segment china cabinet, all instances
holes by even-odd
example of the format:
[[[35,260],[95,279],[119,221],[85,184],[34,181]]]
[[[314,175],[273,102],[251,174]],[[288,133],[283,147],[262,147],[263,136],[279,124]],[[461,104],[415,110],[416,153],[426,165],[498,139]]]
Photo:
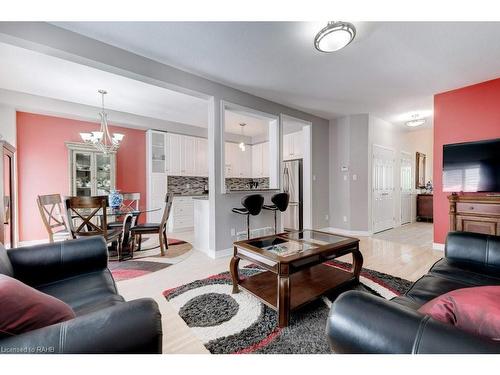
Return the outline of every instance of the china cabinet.
[[[111,190],[115,189],[116,173],[116,152],[105,154],[98,151],[91,145],[79,143],[65,142],[68,150],[70,185],[70,195],[77,196],[87,196],[108,195]]]
[[[14,185],[15,181],[14,174],[15,169],[14,164],[15,147],[4,141],[0,141],[0,149],[2,153],[2,161],[0,164],[0,175],[2,178],[2,182],[0,185],[0,196],[4,196],[0,203],[0,209],[3,214],[2,220],[0,220],[0,242],[7,248],[16,247],[16,212],[15,195],[16,189]]]

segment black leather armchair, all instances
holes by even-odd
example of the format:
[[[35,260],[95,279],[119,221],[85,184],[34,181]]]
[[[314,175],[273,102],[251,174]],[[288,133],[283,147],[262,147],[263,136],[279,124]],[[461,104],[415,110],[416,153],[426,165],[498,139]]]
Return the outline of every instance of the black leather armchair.
[[[162,353],[162,336],[161,317],[158,306],[154,300],[147,298],[126,302],[118,293],[112,276],[107,267],[108,255],[105,241],[100,237],[88,237],[74,240],[8,250],[0,246],[0,273],[13,277],[39,290],[62,300],[71,306],[75,312],[76,318],[71,320],[39,329],[15,336],[0,339],[0,348],[3,353]]]
[[[332,350],[337,353],[494,353],[500,353],[500,342],[479,337],[440,322],[418,312],[418,308],[429,300],[455,289],[486,285],[500,285],[500,237],[461,232],[453,232],[448,235],[445,250],[445,257],[436,263],[427,274],[414,283],[405,295],[388,301],[364,292],[350,291],[343,294],[332,305],[326,328],[328,337]]]

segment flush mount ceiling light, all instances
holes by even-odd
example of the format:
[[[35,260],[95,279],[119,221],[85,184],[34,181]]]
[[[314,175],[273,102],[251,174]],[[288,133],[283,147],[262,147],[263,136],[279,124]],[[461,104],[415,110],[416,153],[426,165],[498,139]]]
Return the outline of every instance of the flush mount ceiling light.
[[[425,118],[421,118],[418,114],[416,114],[412,116],[412,120],[406,122],[405,124],[410,127],[417,127],[422,125],[425,124],[426,120]]]
[[[315,48],[320,51],[327,53],[337,51],[343,48],[353,41],[356,34],[356,30],[353,24],[346,22],[336,21],[338,22],[331,21],[321,30],[316,34],[314,41]]]

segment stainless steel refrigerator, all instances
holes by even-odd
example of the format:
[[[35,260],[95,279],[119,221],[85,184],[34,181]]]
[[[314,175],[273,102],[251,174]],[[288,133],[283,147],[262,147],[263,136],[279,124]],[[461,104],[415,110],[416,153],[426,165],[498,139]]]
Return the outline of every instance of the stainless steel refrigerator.
[[[289,205],[287,210],[282,215],[284,229],[287,231],[296,230],[303,230],[303,174],[302,159],[297,160],[285,161],[283,164],[283,188],[284,192],[288,192],[290,195]]]

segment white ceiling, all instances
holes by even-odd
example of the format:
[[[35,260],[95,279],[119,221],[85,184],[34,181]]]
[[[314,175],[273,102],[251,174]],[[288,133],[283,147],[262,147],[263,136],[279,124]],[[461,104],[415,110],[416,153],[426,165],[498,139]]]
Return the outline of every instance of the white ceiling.
[[[242,134],[240,123],[245,123],[243,135],[247,137],[263,137],[267,138],[269,131],[269,120],[249,114],[228,110],[226,108],[225,113],[225,132],[234,134],[238,135]]]
[[[57,25],[136,53],[231,86],[253,94],[327,118],[345,114],[368,113],[400,125],[416,112],[432,113],[434,94],[500,76],[500,44],[498,40],[500,33],[500,23],[450,22],[429,23],[415,22],[354,23],[357,28],[357,38],[348,47],[336,53],[322,54],[313,48],[313,36],[324,25],[310,22],[82,22],[72,23],[64,22]]]
[[[117,75],[22,48],[0,43],[0,88],[75,103],[94,106],[100,106],[101,100],[97,90],[101,88],[107,90],[108,94],[105,98],[105,108],[113,110],[163,120],[172,121],[202,127],[207,127],[208,111],[208,104],[205,100]]]

